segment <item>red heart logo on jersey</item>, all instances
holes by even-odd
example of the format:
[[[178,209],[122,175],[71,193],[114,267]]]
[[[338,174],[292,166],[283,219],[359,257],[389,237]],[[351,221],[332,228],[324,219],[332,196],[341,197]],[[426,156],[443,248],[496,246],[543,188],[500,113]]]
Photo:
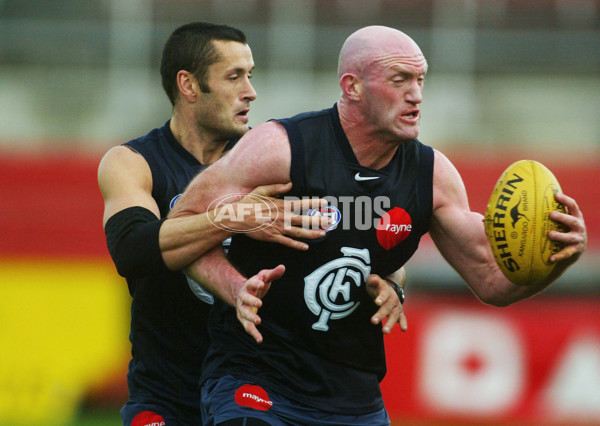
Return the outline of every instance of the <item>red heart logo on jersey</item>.
[[[385,250],[390,250],[408,237],[412,230],[412,220],[409,214],[403,209],[399,207],[394,207],[394,208],[385,213],[380,219],[376,229],[378,242]]]

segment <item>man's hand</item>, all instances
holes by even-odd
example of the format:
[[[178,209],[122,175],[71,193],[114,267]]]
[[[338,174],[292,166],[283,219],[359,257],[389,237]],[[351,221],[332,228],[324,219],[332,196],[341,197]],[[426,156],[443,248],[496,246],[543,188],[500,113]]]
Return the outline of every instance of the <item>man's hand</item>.
[[[567,212],[563,213],[556,211],[550,212],[550,218],[562,224],[568,228],[567,232],[553,231],[549,232],[548,237],[553,240],[563,243],[564,247],[557,253],[550,257],[550,262],[561,262],[566,260],[565,264],[569,265],[575,262],[581,255],[585,251],[587,243],[587,233],[583,215],[578,205],[575,200],[561,193],[555,193],[555,199],[566,207]]]
[[[384,334],[389,334],[392,330],[395,324],[399,323],[401,331],[407,331],[407,320],[402,305],[394,288],[386,280],[375,274],[370,274],[366,281],[368,294],[373,298],[376,305],[380,308],[371,319],[372,324],[379,324],[384,318],[386,320],[382,330]]]
[[[255,339],[257,343],[261,343],[263,339],[256,326],[261,323],[261,319],[257,312],[262,305],[262,297],[266,294],[270,287],[272,281],[279,279],[285,273],[285,265],[280,265],[273,269],[262,270],[257,274],[247,280],[242,288],[238,292],[235,305],[236,309],[237,317],[247,333]]]
[[[236,228],[239,232],[243,232],[253,239],[276,243],[300,250],[307,250],[310,245],[298,239],[317,239],[325,236],[325,231],[318,228],[325,227],[330,224],[330,219],[325,216],[309,216],[296,213],[304,212],[310,209],[327,206],[327,200],[314,198],[291,201],[282,199],[276,197],[290,191],[293,183],[289,182],[285,184],[276,184],[260,186],[256,188],[244,198],[237,202],[235,208],[255,213],[243,222],[237,224]]]

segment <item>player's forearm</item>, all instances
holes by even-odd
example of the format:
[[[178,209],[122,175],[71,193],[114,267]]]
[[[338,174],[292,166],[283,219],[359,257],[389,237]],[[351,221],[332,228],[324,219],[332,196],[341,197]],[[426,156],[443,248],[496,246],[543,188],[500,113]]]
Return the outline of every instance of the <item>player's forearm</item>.
[[[246,280],[231,264],[226,257],[222,247],[215,247],[200,258],[195,261],[185,269],[187,275],[212,294],[232,306],[235,306],[237,295],[239,290],[244,284]]]
[[[498,267],[493,258],[490,252],[486,259],[468,269],[468,272],[461,275],[478,299],[484,303],[498,307],[504,307],[534,295],[542,291],[552,283],[558,277],[555,276],[539,283],[526,286],[519,286],[509,281]]]
[[[493,305],[498,306],[506,306],[539,293],[544,290],[552,284],[578,259],[580,252],[576,252],[573,256],[565,258],[557,262],[548,276],[539,282],[526,285],[516,285],[509,281],[494,263],[497,284],[493,285],[494,291]]]
[[[159,238],[159,242],[164,261],[168,268],[172,270],[178,270],[186,267],[227,238],[231,236],[232,232],[227,230],[225,226],[211,219],[212,212],[202,214],[197,214],[192,216],[176,218],[170,218],[165,221],[160,229]]]
[[[172,218],[171,213],[162,226],[159,241],[165,264],[172,270],[177,270],[185,268],[208,251],[237,232],[243,232],[251,229],[255,229],[262,224],[262,216],[258,218],[253,215],[251,205],[239,203],[233,203],[224,205],[205,213],[193,213],[188,210],[176,211]]]

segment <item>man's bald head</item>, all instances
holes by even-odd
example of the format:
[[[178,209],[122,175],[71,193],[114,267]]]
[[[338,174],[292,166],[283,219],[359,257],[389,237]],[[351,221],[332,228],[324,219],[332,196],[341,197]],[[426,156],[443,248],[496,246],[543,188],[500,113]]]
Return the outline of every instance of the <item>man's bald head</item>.
[[[350,72],[361,77],[368,67],[378,62],[384,62],[394,58],[412,66],[419,67],[427,67],[426,60],[419,47],[409,36],[398,30],[383,26],[369,26],[358,30],[349,36],[344,43],[340,52],[338,67],[338,77]]]

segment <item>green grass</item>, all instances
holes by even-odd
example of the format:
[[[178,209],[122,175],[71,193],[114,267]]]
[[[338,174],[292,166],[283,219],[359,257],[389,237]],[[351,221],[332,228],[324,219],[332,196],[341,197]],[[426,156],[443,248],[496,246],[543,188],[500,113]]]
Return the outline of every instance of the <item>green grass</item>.
[[[79,413],[78,418],[71,424],[78,426],[117,426],[122,424],[122,422],[118,408],[115,409],[107,410],[85,410]]]

